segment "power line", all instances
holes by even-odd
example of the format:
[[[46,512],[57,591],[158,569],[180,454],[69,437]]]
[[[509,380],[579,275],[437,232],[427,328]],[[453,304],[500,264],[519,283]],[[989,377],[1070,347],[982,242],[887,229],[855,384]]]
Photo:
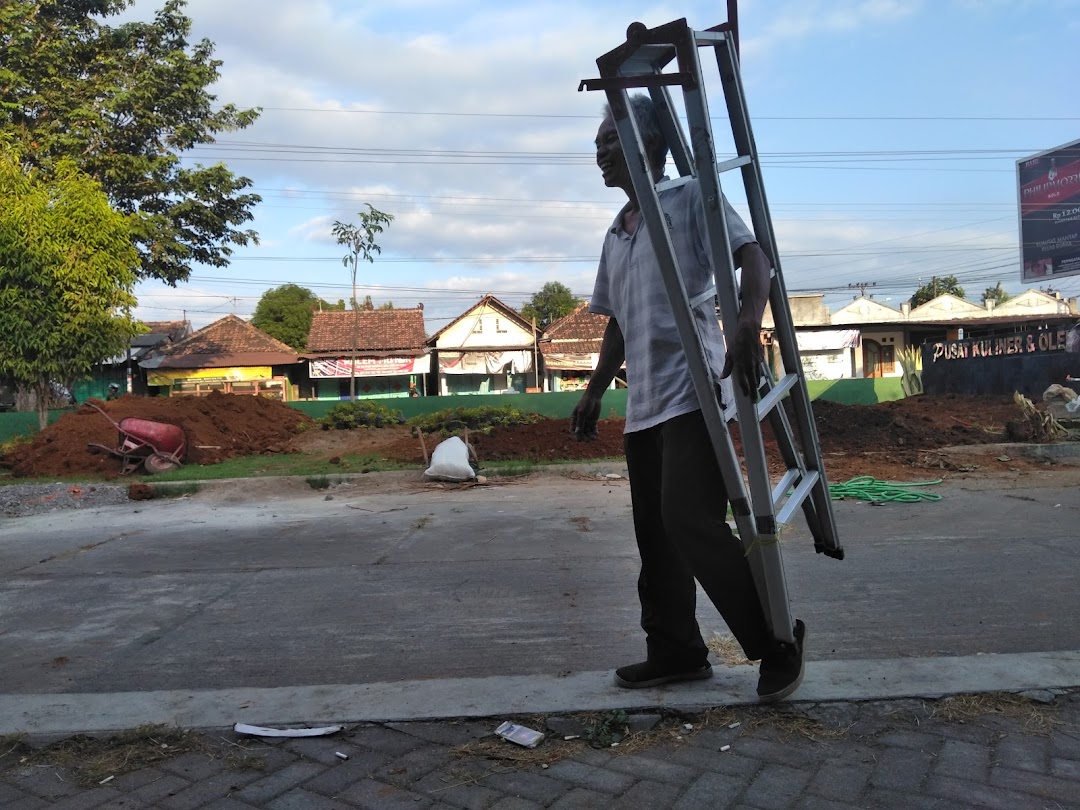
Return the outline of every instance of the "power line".
[[[594,263],[598,261],[598,255],[582,256],[431,256],[381,257],[377,264],[414,263],[447,264],[519,264],[542,263]],[[924,253],[1015,250],[1015,246],[968,246],[955,244],[903,247],[892,247],[879,250],[866,251],[856,248],[829,250],[786,251],[782,253],[782,257],[793,258],[848,256],[872,256],[905,253],[926,254]],[[341,258],[337,256],[232,256],[230,261],[286,262],[305,263],[340,263]]]
[[[367,198],[412,199],[425,199],[463,204],[475,201],[498,203],[517,203],[531,205],[545,203],[610,206],[616,204],[611,200],[587,200],[509,197],[494,197],[470,195],[436,195],[412,193],[397,194],[385,192],[343,191],[337,189],[314,187],[302,189],[254,186],[249,189],[258,192],[280,192],[286,194],[320,194]],[[940,202],[912,202],[894,201],[882,202],[868,201],[792,202],[770,201],[770,208],[774,210],[781,207],[809,207],[813,208],[846,206],[861,207],[912,207],[916,208],[939,207],[1002,207],[1015,208],[1015,202],[998,203],[981,200],[966,202],[960,201]]]
[[[594,151],[553,152],[535,151],[468,150],[435,148],[420,149],[397,147],[358,147],[218,139],[198,146],[194,149],[220,148],[262,152],[304,153],[318,151],[360,155],[394,155],[418,157],[489,157],[493,158],[514,157],[565,159],[570,158],[593,160]],[[913,159],[994,159],[1002,157],[1024,156],[1038,150],[1034,148],[970,148],[922,149],[795,151],[759,152],[759,158],[863,158],[868,159],[891,158],[908,160]],[[730,155],[720,154],[717,158],[722,159]]]
[[[550,166],[554,165],[583,166],[592,165],[592,158],[584,159],[545,160],[527,159],[483,160],[466,159],[444,160],[426,160],[400,159],[389,156],[364,158],[338,158],[256,157],[245,155],[200,154],[180,155],[182,161],[197,161],[209,158],[216,159],[230,158],[237,161],[312,164],[333,164],[428,165],[451,166]],[[831,170],[928,172],[991,173],[1014,173],[1013,169],[920,167],[847,166],[824,162],[791,163],[761,159],[760,166],[770,168]]]
[[[494,113],[447,111],[386,110],[298,107],[261,106],[259,110],[266,111],[331,113],[369,115],[421,116],[442,117],[532,119],[577,119],[598,120],[597,115],[541,113]],[[871,121],[894,122],[910,121],[933,122],[958,122],[962,121],[979,122],[1033,122],[1080,121],[1080,117],[1060,116],[857,116],[845,115],[823,116],[770,116],[755,115],[755,120],[790,121]],[[725,121],[724,117],[715,116],[710,120]],[[259,106],[255,105],[236,105],[241,106]]]

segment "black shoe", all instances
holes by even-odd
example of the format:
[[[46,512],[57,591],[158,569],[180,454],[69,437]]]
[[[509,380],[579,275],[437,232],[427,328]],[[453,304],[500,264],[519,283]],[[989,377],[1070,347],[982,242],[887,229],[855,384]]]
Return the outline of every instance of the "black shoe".
[[[802,682],[804,671],[803,653],[805,632],[805,624],[800,620],[796,620],[793,632],[795,639],[794,643],[777,642],[775,649],[765,655],[760,664],[757,694],[761,702],[773,702],[781,700],[792,694]]]
[[[646,661],[639,663],[625,666],[616,670],[614,680],[619,687],[632,689],[653,687],[675,682],[707,679],[712,676],[712,667],[708,662],[696,667],[676,667],[654,662]]]

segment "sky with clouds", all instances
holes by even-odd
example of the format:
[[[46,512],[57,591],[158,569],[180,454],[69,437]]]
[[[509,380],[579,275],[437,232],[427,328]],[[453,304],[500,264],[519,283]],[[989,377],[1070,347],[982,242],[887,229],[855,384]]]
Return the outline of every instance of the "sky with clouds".
[[[577,92],[578,80],[597,76],[595,58],[624,41],[627,24],[638,20],[652,27],[684,16],[697,29],[725,21],[725,2],[501,2],[305,0],[188,0],[194,38],[210,38],[223,65],[214,92],[220,101],[263,110],[256,124],[184,156],[191,163],[225,162],[263,197],[252,224],[262,244],[237,250],[229,268],[194,267],[190,281],[174,289],[157,283],[140,284],[138,317],[147,320],[188,318],[198,328],[228,313],[250,316],[263,292],[286,283],[302,284],[330,302],[350,296],[350,278],[330,229],[335,221],[354,221],[366,202],[396,217],[381,239],[382,255],[359,271],[359,295],[404,307],[424,303],[428,332],[434,332],[489,291],[518,307],[547,281],[561,281],[583,298],[590,294],[603,232],[625,199],[603,185],[592,151],[603,95]],[[895,307],[933,274],[958,276],[971,300],[1000,280],[1010,292],[1020,292],[1015,167],[1018,158],[1080,138],[1080,110],[1069,90],[1076,78],[1080,0],[744,0],[739,4],[743,77],[789,292],[824,292],[833,309],[850,299],[857,283]],[[710,93],[714,129],[721,151],[730,138],[721,94],[715,82]],[[724,189],[738,210],[747,210],[735,173],[723,175]],[[161,1],[137,0],[125,17],[150,18]],[[1064,294],[1080,295],[1080,276],[1059,282]]]

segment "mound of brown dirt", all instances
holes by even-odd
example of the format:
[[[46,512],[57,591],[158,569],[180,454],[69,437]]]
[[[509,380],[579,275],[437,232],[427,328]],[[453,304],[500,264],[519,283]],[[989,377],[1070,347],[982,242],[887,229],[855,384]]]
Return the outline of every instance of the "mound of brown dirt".
[[[150,398],[125,397],[102,405],[116,422],[129,415],[178,425],[187,433],[189,463],[210,464],[236,455],[304,451],[332,457],[348,452],[368,453],[419,466],[424,462],[420,442],[400,426],[352,431],[321,431],[296,437],[300,425],[312,422],[306,415],[276,400],[215,393],[208,397]],[[1020,414],[1010,395],[990,397],[947,395],[935,397],[924,396],[867,406],[839,404],[818,399],[813,406],[826,465],[834,479],[920,464],[924,453],[947,445],[973,445],[1005,441],[1005,425]],[[90,473],[108,477],[119,474],[119,460],[105,453],[90,452],[88,443],[117,446],[116,430],[95,410],[85,405],[55,423],[5,460],[17,476],[59,476]],[[622,457],[624,419],[611,418],[600,421],[598,440],[582,442],[572,437],[569,419],[546,419],[533,424],[469,434],[481,463],[500,460],[557,461]],[[771,466],[778,467],[781,462],[773,441],[766,445]],[[430,454],[439,437],[428,437],[426,450]]]
[[[130,500],[137,501],[151,500],[154,496],[154,491],[152,487],[148,485],[140,483],[134,483],[128,486],[128,496]]]
[[[861,473],[879,474],[887,466],[892,473],[899,467],[910,467],[918,463],[920,452],[952,445],[974,445],[1005,441],[1005,424],[1019,414],[1011,396],[987,397],[948,395],[937,397],[917,397],[872,405],[846,405],[820,400],[812,404],[827,468],[835,471],[834,477],[846,478]],[[574,440],[568,419],[546,419],[534,424],[493,430],[490,434],[470,433],[470,439],[481,462],[519,459],[538,462],[622,457],[624,419],[612,418],[600,420],[598,440],[585,442]],[[421,465],[424,459],[418,439],[402,437],[377,451],[386,458]],[[782,468],[780,456],[766,429],[767,453],[773,471]],[[429,454],[440,438],[432,436],[426,440]],[[736,447],[739,443],[737,426],[732,426]]]
[[[599,425],[599,439],[579,442],[570,431],[570,419],[561,419],[544,419],[535,423],[493,430],[489,433],[469,432],[469,441],[474,447],[481,462],[508,460],[526,460],[534,462],[550,462],[562,460],[582,460],[619,457],[623,455],[623,436],[624,420],[619,418],[603,419]],[[408,463],[422,464],[424,459],[419,439],[414,437],[401,438],[377,451],[382,456],[388,459]],[[442,438],[438,436],[425,437],[427,451],[429,455]]]
[[[1006,441],[1005,424],[1019,416],[1019,410],[1010,395],[991,396],[950,395],[922,396],[871,405],[845,405],[819,400],[812,404],[823,450],[830,452],[856,452],[879,451],[899,448],[928,450],[953,445],[985,444]]]
[[[187,440],[187,462],[199,464],[211,464],[235,456],[288,451],[288,442],[302,425],[312,421],[307,415],[276,400],[260,397],[215,393],[205,397],[146,398],[126,396],[110,402],[95,401],[116,423],[126,417],[136,417],[176,425],[184,430]],[[89,449],[91,442],[117,448],[118,436],[116,428],[94,408],[84,404],[38,434],[32,443],[16,450],[4,460],[16,476],[63,476],[89,473],[108,477],[119,476],[121,461],[110,454]]]

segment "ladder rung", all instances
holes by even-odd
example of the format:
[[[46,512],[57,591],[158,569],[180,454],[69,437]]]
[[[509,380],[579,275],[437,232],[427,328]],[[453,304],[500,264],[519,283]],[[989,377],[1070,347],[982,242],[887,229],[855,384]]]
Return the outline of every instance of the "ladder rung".
[[[776,522],[780,525],[788,523],[795,511],[803,502],[820,480],[820,473],[815,470],[809,470],[783,506],[776,514]]]
[[[783,499],[787,491],[801,475],[801,470],[797,469],[789,469],[775,486],[772,493],[773,507],[774,511]]]
[[[748,165],[752,163],[753,159],[750,155],[745,155],[728,160],[717,162],[717,172],[722,173]]]
[[[676,188],[685,185],[693,179],[693,175],[687,175],[658,182],[655,187],[658,192],[660,192]]]
[[[757,414],[759,422],[776,406],[781,397],[791,390],[798,381],[798,375],[792,373],[788,373],[777,382],[774,386],[760,401],[757,405]]]
[[[642,45],[624,62],[620,69],[621,75],[637,75],[643,73],[652,73],[668,64],[676,54],[675,48],[669,45]]]
[[[718,43],[723,42],[729,37],[728,33],[724,32],[694,31],[695,42],[698,47],[709,45],[714,45]]]

